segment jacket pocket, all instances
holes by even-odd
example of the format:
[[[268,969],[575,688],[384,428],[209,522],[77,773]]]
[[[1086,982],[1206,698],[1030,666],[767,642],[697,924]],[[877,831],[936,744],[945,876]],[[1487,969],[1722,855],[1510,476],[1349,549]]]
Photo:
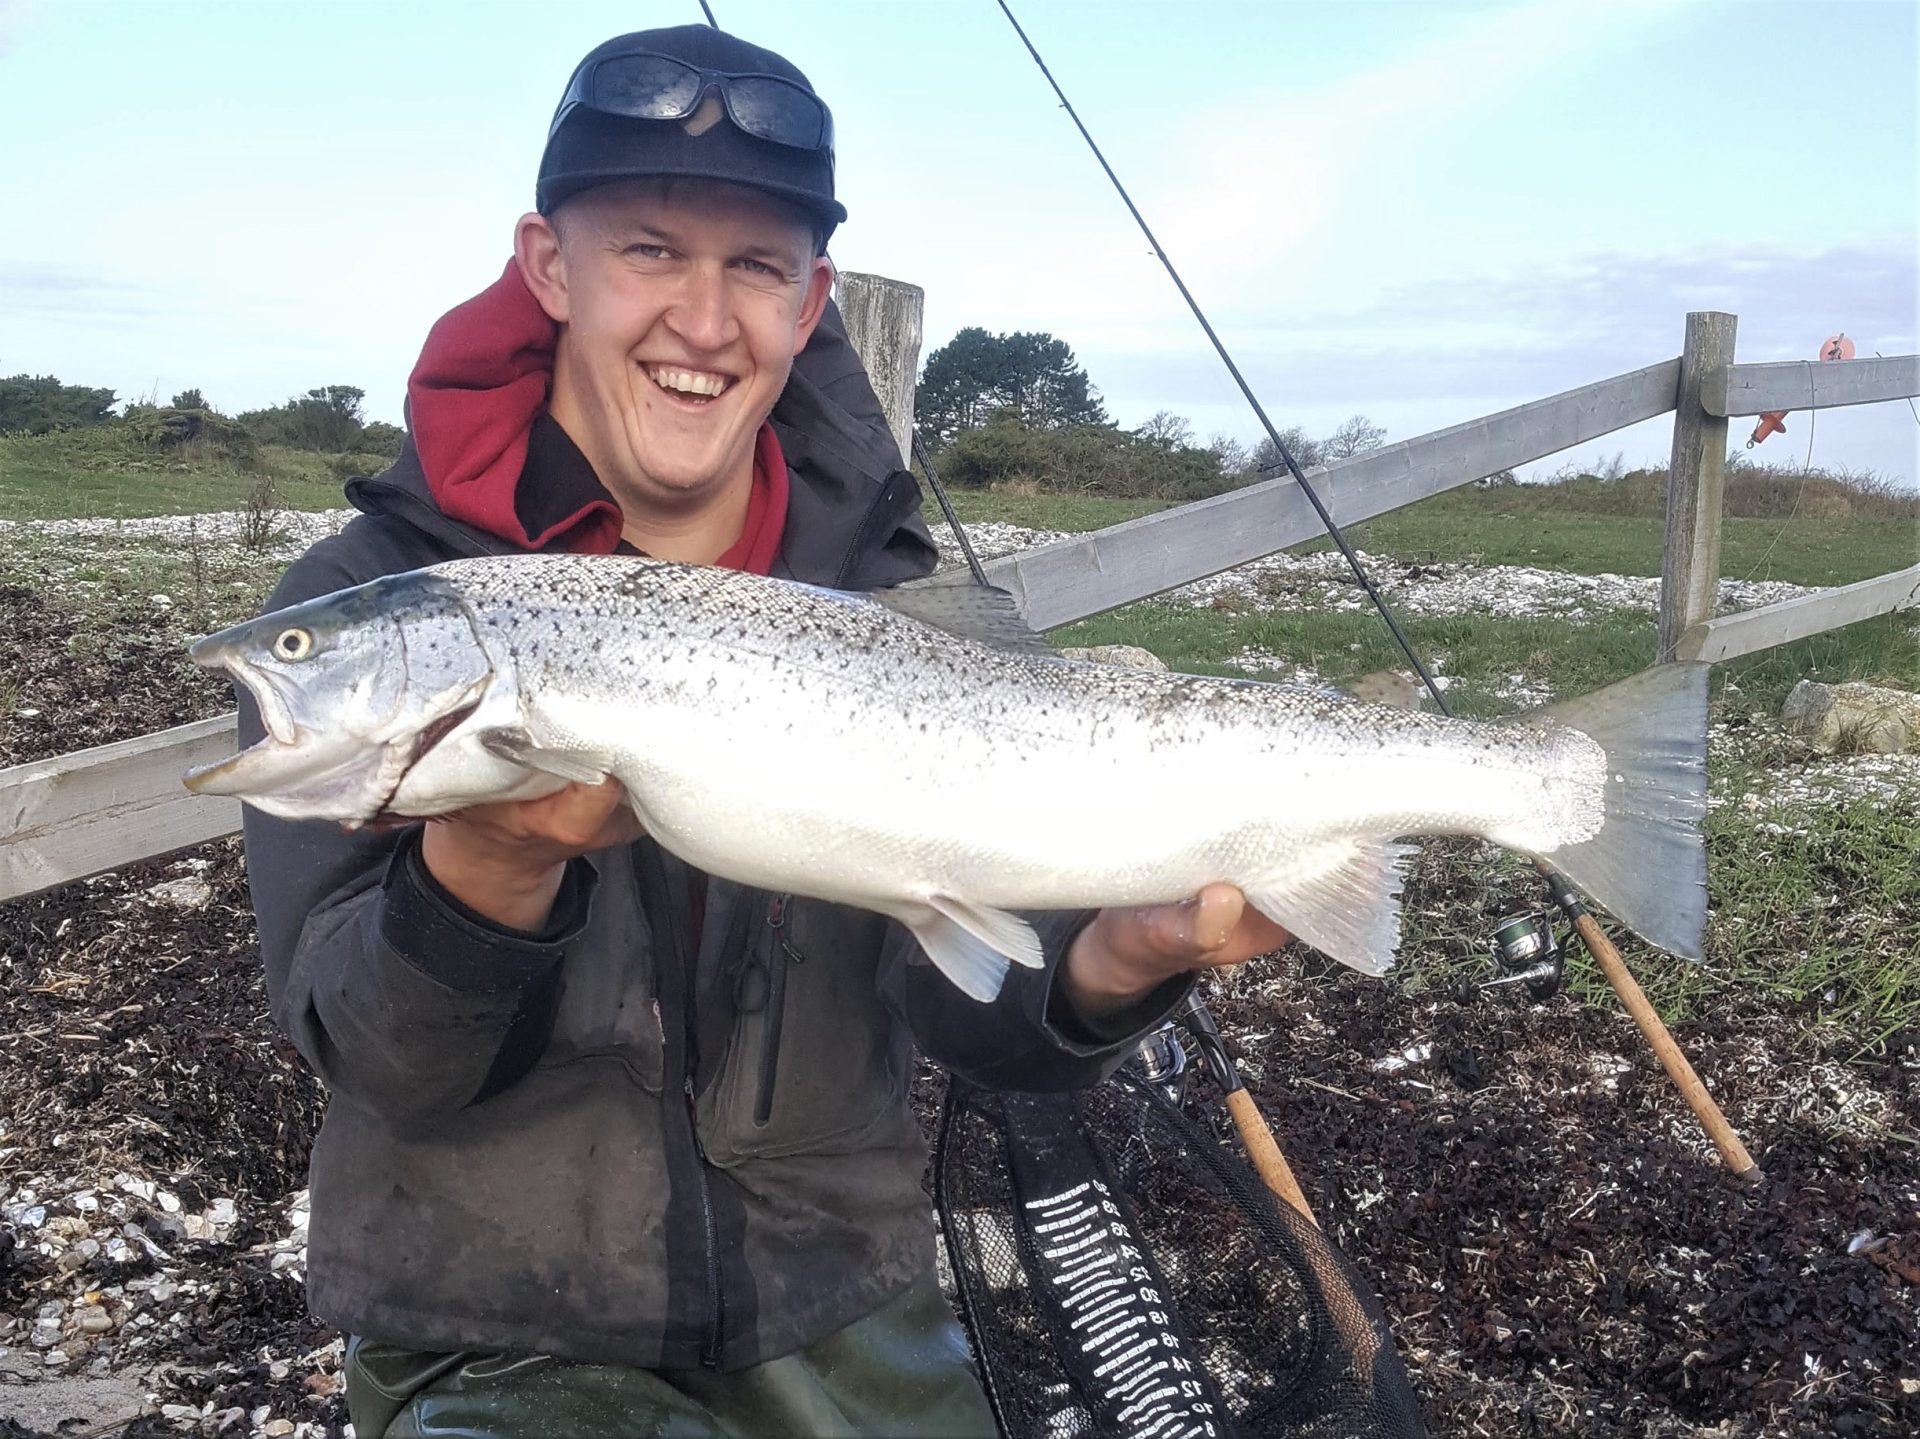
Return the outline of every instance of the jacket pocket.
[[[907,1103],[912,1040],[877,997],[876,974],[888,923],[883,917],[840,906],[780,895],[767,905],[735,987],[736,1016],[727,1057],[698,1105],[702,1139],[710,1160],[719,1164],[805,1152],[842,1153],[899,1143],[914,1129]]]
[[[657,1095],[664,1087],[665,1053],[663,1022],[657,993],[655,947],[628,864],[603,864],[591,924],[565,959],[552,1034],[539,1066],[543,1068],[589,1060],[617,1059],[644,1090]]]

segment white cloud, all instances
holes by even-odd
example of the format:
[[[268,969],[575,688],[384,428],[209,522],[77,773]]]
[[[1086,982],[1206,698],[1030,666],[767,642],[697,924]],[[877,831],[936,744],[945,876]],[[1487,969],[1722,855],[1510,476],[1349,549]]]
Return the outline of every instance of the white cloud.
[[[6,56],[15,46],[19,38],[28,28],[35,18],[39,7],[38,0],[0,0],[0,57]]]

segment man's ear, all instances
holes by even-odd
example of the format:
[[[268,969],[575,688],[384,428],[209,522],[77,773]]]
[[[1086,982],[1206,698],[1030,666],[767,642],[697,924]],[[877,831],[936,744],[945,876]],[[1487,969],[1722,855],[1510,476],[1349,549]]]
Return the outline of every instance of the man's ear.
[[[793,351],[797,357],[805,347],[819,322],[831,297],[835,273],[832,263],[825,255],[814,257],[809,278],[808,290],[802,305]]]
[[[520,217],[515,229],[515,259],[524,282],[550,319],[558,325],[569,320],[569,301],[565,263],[560,238],[552,221],[541,214],[531,212]]]

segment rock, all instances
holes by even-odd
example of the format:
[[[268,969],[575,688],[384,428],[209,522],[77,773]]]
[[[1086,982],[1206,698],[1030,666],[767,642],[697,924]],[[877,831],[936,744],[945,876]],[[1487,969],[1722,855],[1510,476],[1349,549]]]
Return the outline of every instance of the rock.
[[[31,1333],[29,1342],[35,1349],[50,1349],[59,1343],[62,1331],[60,1322],[43,1320],[36,1323]]]
[[[165,1303],[172,1299],[176,1293],[178,1287],[175,1283],[168,1281],[163,1281],[153,1285],[149,1292],[150,1298],[156,1303]]]
[[[113,1317],[106,1311],[96,1306],[88,1309],[79,1316],[78,1326],[82,1332],[95,1335],[107,1333],[115,1327]]]
[[[69,1355],[62,1349],[55,1348],[47,1350],[43,1357],[45,1365],[52,1367],[64,1365],[69,1362]]]
[[[182,909],[204,909],[212,900],[212,889],[206,881],[198,878],[187,877],[162,882],[149,887],[145,892],[150,899]]]
[[[1920,695],[1856,681],[1830,686],[1804,679],[1796,685],[1783,706],[1782,719],[1788,729],[1806,739],[1813,748],[1828,753],[1844,750],[1850,752],[1902,753],[1920,746]]]
[[[295,1426],[291,1421],[284,1419],[275,1419],[263,1426],[262,1432],[270,1439],[280,1439],[293,1433]]]
[[[1382,670],[1363,675],[1342,686],[1355,700],[1407,710],[1419,710],[1424,689],[1411,673],[1392,670]]]
[[[237,1219],[237,1211],[235,1203],[231,1198],[220,1197],[212,1200],[206,1214],[208,1221],[215,1226],[224,1227],[234,1224]]]
[[[1056,652],[1063,658],[1094,662],[1133,669],[1167,671],[1168,667],[1164,661],[1142,647],[1116,644],[1089,647],[1063,648]]]

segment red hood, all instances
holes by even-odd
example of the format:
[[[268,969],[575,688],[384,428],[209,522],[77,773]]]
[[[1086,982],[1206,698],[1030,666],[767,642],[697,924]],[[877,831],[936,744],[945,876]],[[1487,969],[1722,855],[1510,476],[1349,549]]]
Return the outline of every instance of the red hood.
[[[499,279],[478,295],[449,311],[432,327],[408,383],[410,429],[433,500],[445,515],[528,550],[554,549],[591,554],[612,554],[620,542],[622,513],[602,488],[561,506],[562,515],[530,534],[516,501],[533,427],[548,401],[558,331],[525,284],[516,263],[509,261]],[[777,556],[787,509],[789,475],[772,426],[763,425],[756,444],[753,490],[742,535],[717,564],[766,574]]]

